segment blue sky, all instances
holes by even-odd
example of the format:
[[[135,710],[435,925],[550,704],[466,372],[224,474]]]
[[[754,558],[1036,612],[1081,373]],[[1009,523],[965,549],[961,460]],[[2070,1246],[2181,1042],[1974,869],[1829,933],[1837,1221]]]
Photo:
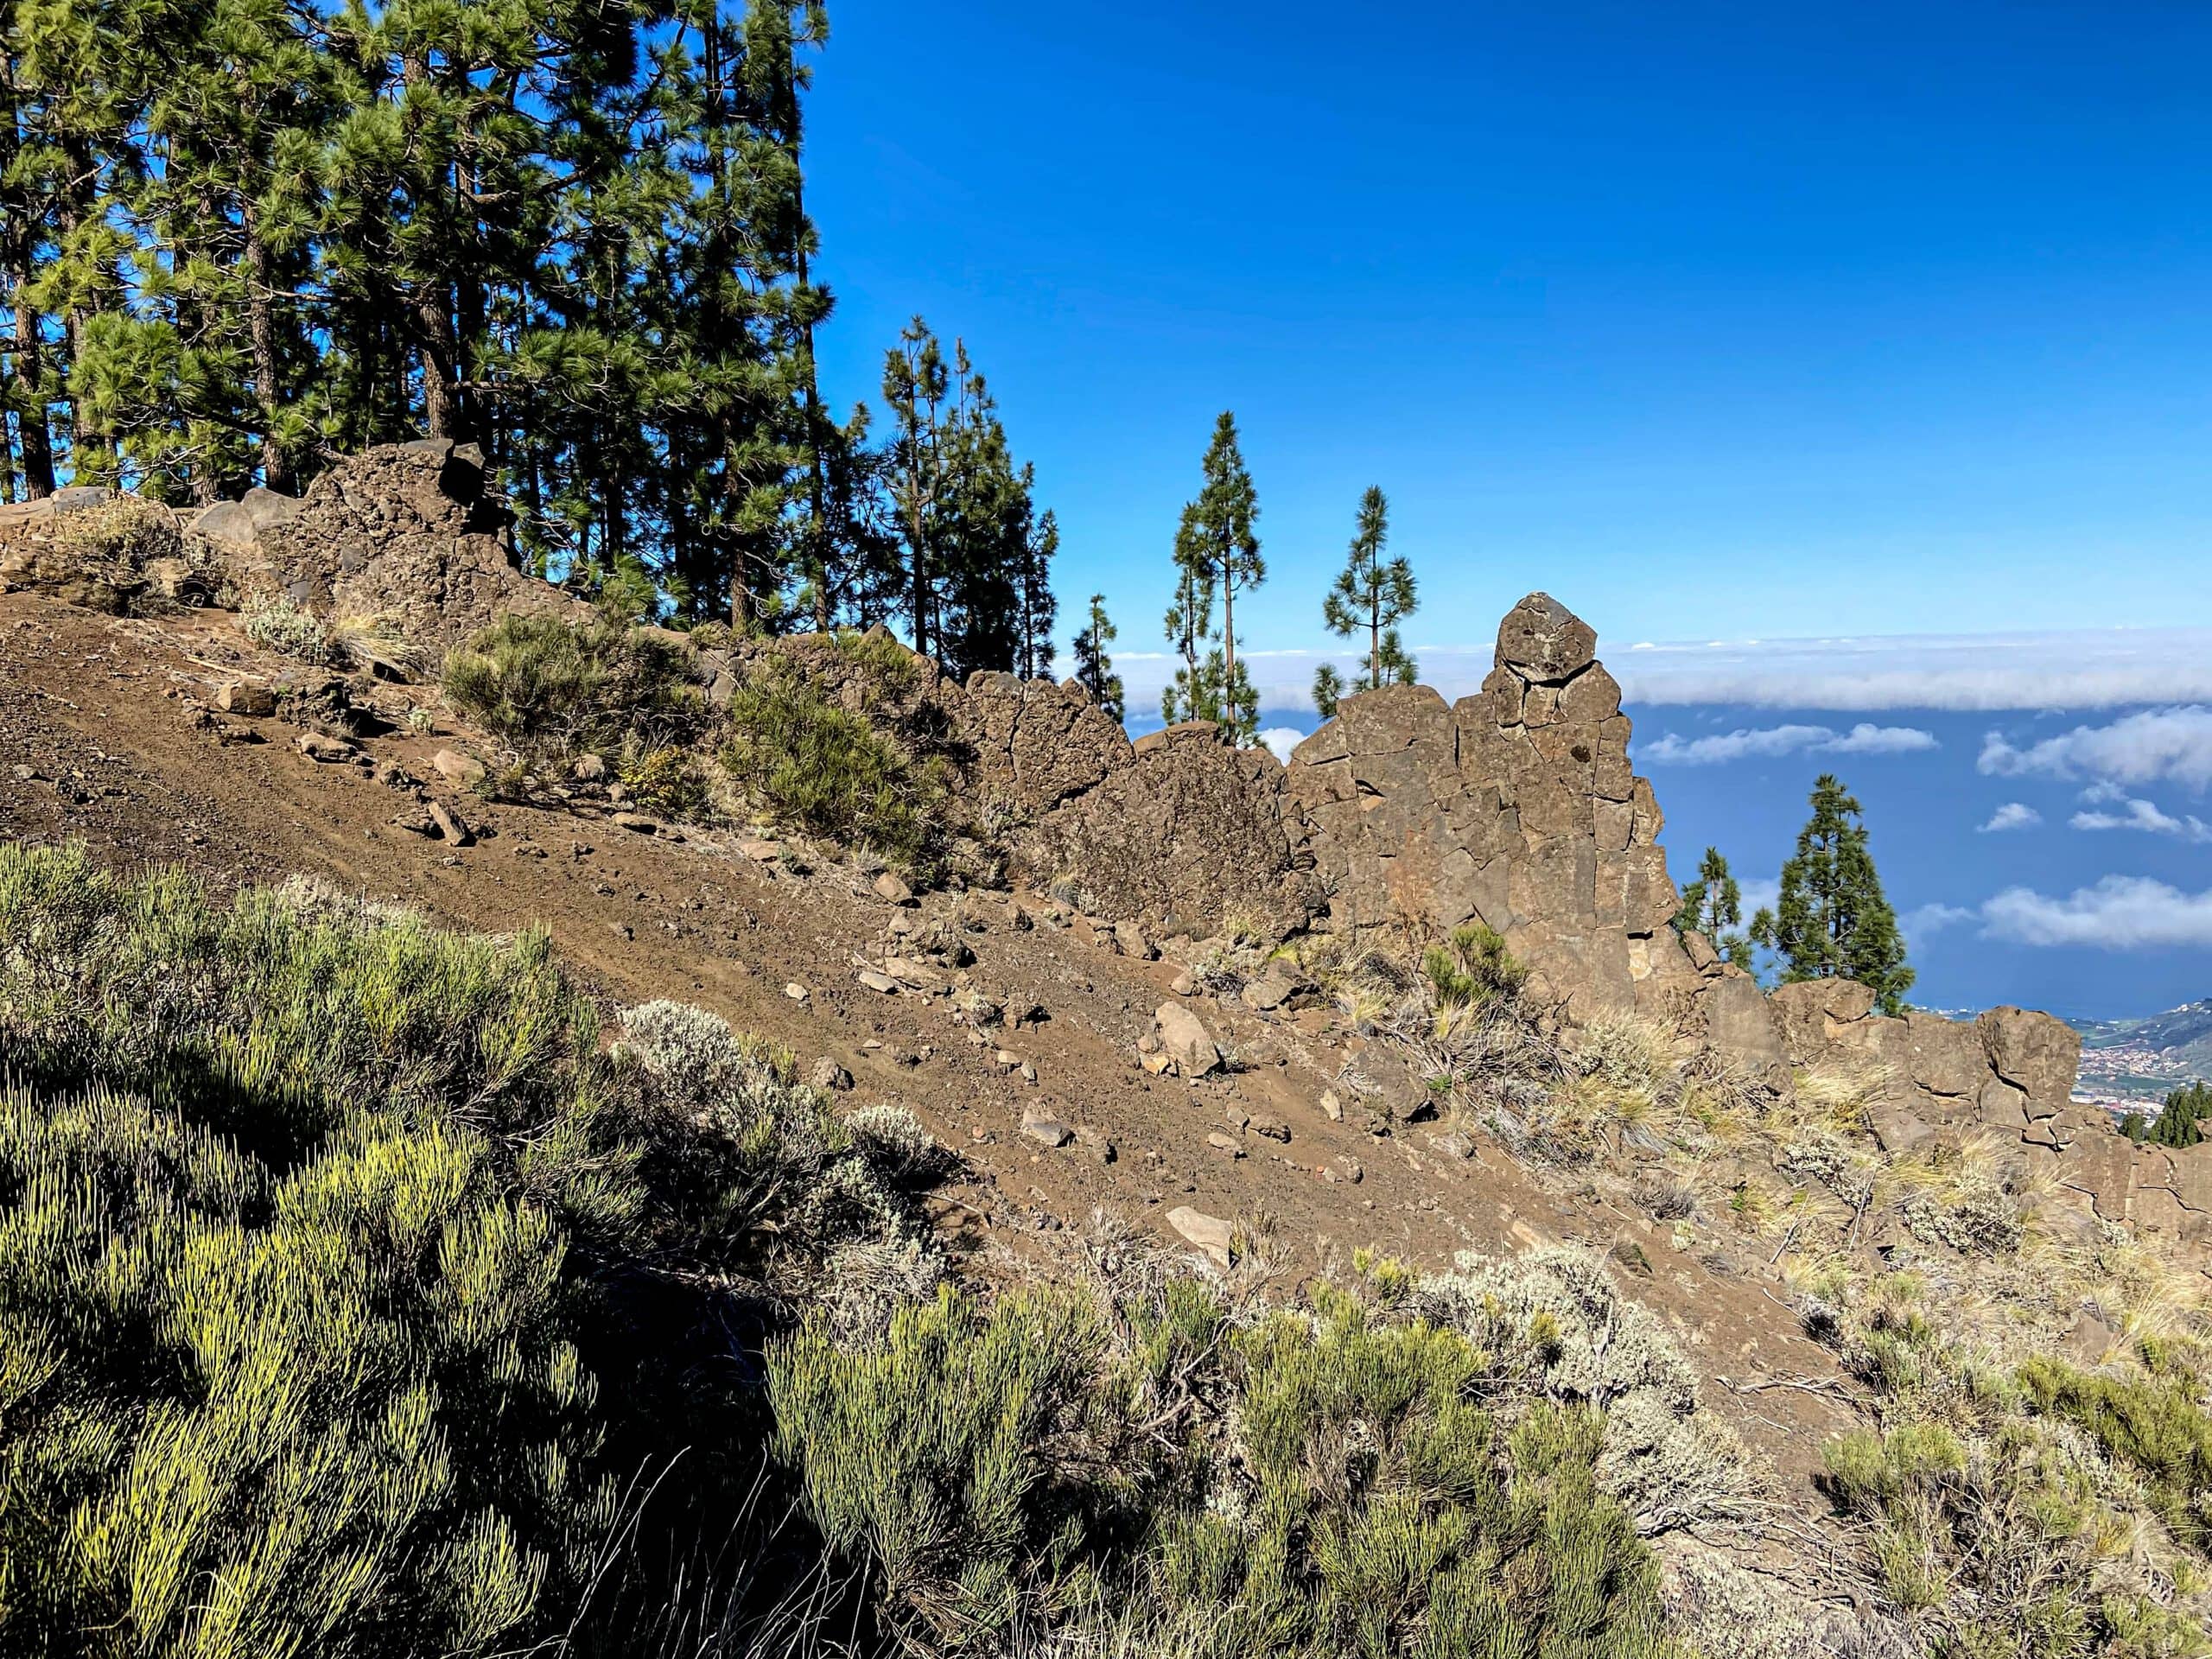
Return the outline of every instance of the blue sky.
[[[1141,704],[1158,681],[1171,538],[1217,410],[1236,410],[1260,497],[1270,582],[1237,615],[1273,705],[1288,707],[1327,645],[1319,613],[1363,486],[1381,484],[1425,598],[1407,638],[1447,692],[1480,677],[1497,616],[1525,591],[1548,589],[1591,620],[1637,704],[1639,762],[1658,782],[1678,870],[1716,839],[1749,875],[1779,864],[1814,773],[1832,762],[1865,797],[1898,908],[1923,914],[1916,944],[1929,1000],[2135,1012],[2212,992],[2211,850],[2187,830],[2207,786],[2171,769],[2120,786],[2081,766],[2009,775],[1981,769],[1989,731],[2015,742],[2212,698],[2212,107],[2202,95],[2212,7],[2136,4],[1415,6],[1367,15],[1301,3],[1050,7],[837,0],[810,109],[810,196],[839,312],[821,341],[831,398],[877,401],[882,353],[912,313],[968,341],[1064,530],[1063,603],[1102,588],[1122,629],[1117,654]],[[1932,747],[1884,754],[1760,749],[1702,764],[1654,760],[1659,740],[1861,721],[1931,734]],[[2180,830],[2075,827],[2137,798]],[[2011,800],[2036,810],[2032,829],[1980,834],[1976,827]],[[2157,943],[2160,909],[2197,928]],[[2017,888],[2045,907],[1986,907]]]
[[[1396,539],[1425,582],[1421,640],[1479,639],[1513,598],[1540,586],[1567,598],[1611,639],[2111,625],[2212,613],[2212,469],[2202,464],[2212,434],[2212,114],[2201,94],[2212,8],[2148,5],[1681,6],[1410,7],[1369,16],[1315,6],[837,3],[811,109],[810,198],[841,315],[823,338],[828,386],[839,402],[876,396],[882,352],[912,312],[967,339],[1066,535],[1063,591],[1104,589],[1131,651],[1155,646],[1170,538],[1217,409],[1239,412],[1274,572],[1249,620],[1251,645],[1319,645],[1319,594],[1368,483],[1390,493]]]

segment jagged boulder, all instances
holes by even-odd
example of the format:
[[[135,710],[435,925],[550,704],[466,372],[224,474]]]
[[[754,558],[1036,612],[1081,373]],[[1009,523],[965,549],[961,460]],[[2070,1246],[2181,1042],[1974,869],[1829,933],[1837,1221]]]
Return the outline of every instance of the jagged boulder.
[[[2033,1103],[2056,1109],[2067,1104],[2078,1074],[2081,1039],[2078,1033],[2052,1015],[2008,1006],[1983,1012],[1975,1023],[1989,1070]]]
[[[420,649],[432,665],[505,613],[582,614],[582,601],[520,569],[509,532],[512,518],[490,493],[480,452],[446,439],[377,447],[342,460],[316,477],[292,512],[264,499],[194,526],[208,541],[226,537],[233,582],[243,596],[280,596],[326,614],[373,618]],[[251,530],[251,547],[226,541]]]
[[[1304,813],[1285,786],[1284,769],[1267,751],[1235,749],[1211,722],[1191,722],[1147,735],[1098,783],[1046,814],[1020,838],[1020,863],[1033,880],[1076,881],[1097,914],[1117,920],[1137,920],[1160,930],[1208,934],[1233,915],[1280,936],[1310,922],[1325,902],[1313,868]]]
[[[1503,618],[1498,633],[1497,662],[1528,681],[1545,684],[1562,684],[1594,663],[1597,635],[1590,626],[1550,595],[1539,592],[1526,596]]]

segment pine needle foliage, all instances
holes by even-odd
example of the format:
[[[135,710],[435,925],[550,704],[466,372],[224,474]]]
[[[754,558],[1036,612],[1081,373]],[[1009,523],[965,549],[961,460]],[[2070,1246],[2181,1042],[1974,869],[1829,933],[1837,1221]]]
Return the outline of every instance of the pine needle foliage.
[[[1428,948],[1422,959],[1422,972],[1433,986],[1441,1011],[1448,1014],[1479,1008],[1516,995],[1526,982],[1529,971],[1509,954],[1503,935],[1478,922],[1455,929],[1446,942]]]
[[[1350,686],[1352,693],[1366,692],[1389,684],[1413,684],[1417,677],[1417,664],[1402,645],[1397,625],[1418,608],[1416,582],[1404,557],[1383,558],[1388,539],[1388,503],[1380,487],[1370,486],[1363,496],[1345,564],[1325,599],[1324,620],[1331,632],[1344,639],[1366,635],[1364,664]],[[1344,689],[1332,664],[1317,671],[1314,698],[1325,715],[1332,715]]]
[[[628,742],[648,748],[664,747],[695,736],[706,722],[705,703],[678,646],[609,618],[594,616],[579,622],[556,616],[508,613],[446,660],[442,688],[447,701],[528,761],[550,765],[585,750],[613,751]]]
[[[1840,976],[1875,990],[1878,1007],[1885,1014],[1898,1015],[1916,976],[1905,959],[1904,942],[1875,868],[1860,804],[1832,774],[1819,777],[1809,797],[1811,815],[1797,839],[1796,854],[1783,867],[1777,906],[1754,918],[1750,937],[1778,954],[1785,982]]]
[[[798,831],[868,849],[918,878],[933,875],[942,857],[943,811],[950,791],[942,766],[933,758],[918,758],[871,721],[831,700],[820,684],[789,663],[776,659],[758,669],[739,689],[727,708],[728,734],[719,753],[721,766],[749,798],[780,823]]]

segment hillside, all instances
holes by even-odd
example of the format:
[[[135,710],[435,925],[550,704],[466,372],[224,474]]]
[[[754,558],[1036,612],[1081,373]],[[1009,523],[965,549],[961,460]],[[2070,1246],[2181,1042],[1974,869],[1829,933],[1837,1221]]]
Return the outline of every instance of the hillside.
[[[2145,1017],[2082,1023],[2082,1081],[2086,1092],[2121,1101],[2154,1103],[2178,1086],[2212,1075],[2212,999],[2188,1003]]]
[[[2212,1430],[2202,1411],[2212,1163],[2126,1142],[2068,1100],[2076,1053],[2059,1021],[2022,1011],[1885,1019],[1847,982],[1761,990],[1672,927],[1661,815],[1587,626],[1542,594],[1504,619],[1492,683],[1456,708],[1417,687],[1356,696],[1285,766],[1188,725],[1132,745],[1073,690],[982,674],[957,684],[882,636],[763,641],[616,627],[523,575],[428,492],[402,517],[332,491],[192,556],[224,563],[226,589],[274,583],[318,629],[371,604],[390,620],[350,665],[281,650],[264,609],[138,602],[114,614],[19,556],[0,607],[0,840],[8,845],[0,1053],[29,1084],[0,1199],[20,1218],[67,1167],[105,1193],[137,1154],[57,1166],[103,1089],[176,1111],[222,1090],[177,1145],[221,1134],[256,1163],[177,1202],[249,1229],[334,1213],[286,1184],[391,1136],[464,1144],[486,1204],[556,1215],[581,1283],[514,1313],[521,1358],[475,1349],[441,1385],[584,1357],[601,1382],[564,1394],[560,1518],[486,1475],[487,1530],[436,1535],[472,1593],[312,1651],[486,1651],[557,1633],[612,1521],[592,1480],[654,1482],[703,1434],[740,1448],[685,1508],[636,1500],[664,1567],[764,1479],[797,1519],[784,1542],[874,1650],[1134,1652],[2172,1655],[2202,1651]],[[48,1651],[121,1651],[55,1611],[99,1583],[105,1624],[162,1651],[276,1651],[280,1621],[223,1646],[198,1612],[147,1603],[117,1556],[53,1544],[45,1499],[0,1511],[0,1535],[85,1575],[0,1583],[0,1630]],[[785,1651],[728,1623],[756,1592],[725,1583],[716,1646],[641,1545],[609,1571],[687,1628],[591,1629],[588,1651]],[[893,1497],[910,1452],[961,1521],[924,1549]],[[129,1479],[93,1459],[78,1537],[129,1535]],[[461,1271],[454,1219],[445,1245],[404,1260],[442,1320]],[[598,664],[556,697],[524,699],[525,650]],[[0,1427],[29,1436],[62,1368],[10,1382]],[[30,1243],[0,1259],[0,1309],[55,1281]],[[377,1190],[346,1238],[459,1198]],[[306,1268],[254,1319],[289,1319],[330,1268]],[[589,730],[611,684],[607,718],[656,721],[650,747]],[[334,566],[351,510],[395,530]],[[175,866],[211,897],[104,882]],[[1007,1387],[1001,1418],[916,1412]],[[132,1189],[86,1237],[168,1210]],[[868,790],[824,790],[859,755],[880,770]],[[1546,1556],[1546,1527],[1598,1554]],[[167,1387],[100,1370],[99,1389]],[[491,1407],[445,1432],[492,1434]],[[353,480],[419,464],[378,454]],[[508,1097],[546,1065],[550,1096]]]

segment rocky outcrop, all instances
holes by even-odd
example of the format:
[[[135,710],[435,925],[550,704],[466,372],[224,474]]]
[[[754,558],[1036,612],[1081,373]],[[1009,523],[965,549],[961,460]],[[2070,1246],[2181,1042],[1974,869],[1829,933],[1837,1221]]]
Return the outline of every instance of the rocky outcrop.
[[[1302,810],[1286,790],[1283,769],[1266,750],[1236,750],[1213,725],[1198,721],[1132,741],[1076,682],[1024,681],[1009,673],[980,672],[958,683],[879,628],[864,634],[733,641],[702,651],[700,676],[711,704],[727,705],[747,677],[775,660],[801,671],[837,703],[889,731],[912,749],[944,762],[967,798],[971,815],[1007,843],[1015,873],[1040,886],[1070,882],[1100,918],[1204,936],[1235,916],[1279,936],[1306,924],[1324,907]]]
[[[373,617],[424,650],[433,664],[505,613],[582,612],[579,601],[521,570],[513,553],[510,515],[488,490],[482,455],[473,446],[425,440],[372,448],[341,461],[315,478],[293,510],[271,492],[209,510],[194,527],[196,535],[224,546],[234,585],[242,596],[279,596],[325,614]]]
[[[0,505],[0,592],[35,588],[80,607],[116,613],[210,603],[223,587],[225,572],[203,545],[187,534],[176,512],[155,499],[88,486],[66,487],[34,501]]]
[[[1285,785],[1284,768],[1265,750],[1236,750],[1208,722],[1192,722],[1145,736],[1096,785],[1064,800],[1019,834],[1020,864],[1034,880],[1071,879],[1103,915],[1143,921],[1164,932],[1212,933],[1233,916],[1280,936],[1307,924],[1324,906],[1303,814]]]
[[[1668,991],[1687,993],[1695,976],[1667,924],[1680,903],[1656,841],[1662,820],[1649,783],[1632,775],[1619,687],[1596,658],[1594,631],[1548,594],[1528,596],[1500,623],[1493,670],[1479,691],[1449,706],[1427,687],[1393,687],[1345,698],[1335,719],[1294,750],[1287,783],[1313,825],[1314,857],[1330,894],[1330,925],[1357,934],[1400,928],[1435,934],[1475,921],[1497,931],[1576,1017],[1657,1003]]]

